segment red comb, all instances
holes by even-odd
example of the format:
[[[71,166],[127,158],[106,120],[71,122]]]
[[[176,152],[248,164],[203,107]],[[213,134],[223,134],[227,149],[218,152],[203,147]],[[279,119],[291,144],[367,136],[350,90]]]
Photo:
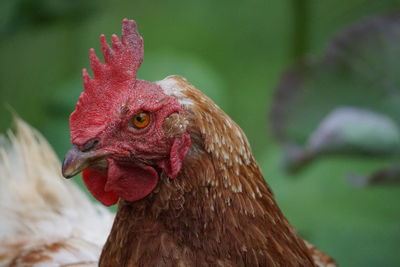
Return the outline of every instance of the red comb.
[[[86,69],[83,69],[83,77],[85,90],[90,90],[95,88],[98,90],[105,87],[94,86],[93,82],[96,81],[96,84],[107,84],[111,82],[122,82],[127,80],[136,79],[136,73],[143,60],[143,55],[144,51],[143,46],[143,40],[137,31],[136,26],[136,21],[124,18],[122,24],[122,36],[121,41],[116,34],[112,34],[112,47],[109,46],[104,35],[100,36],[101,47],[104,59],[104,65],[96,55],[93,48],[90,51],[90,63],[93,73],[94,79],[91,79]]]
[[[101,46],[104,59],[104,63],[96,56],[94,49],[90,49],[90,63],[93,73],[93,80],[89,75],[87,70],[83,68],[83,80],[85,89],[79,98],[75,111],[70,115],[71,138],[77,142],[83,142],[87,137],[87,133],[100,131],[104,127],[105,121],[114,112],[113,105],[119,105],[118,99],[126,99],[125,95],[135,88],[136,82],[136,73],[143,60],[143,40],[137,31],[135,21],[126,19],[122,20],[122,36],[121,41],[116,35],[112,35],[112,42],[110,47],[103,34],[100,37]],[[87,127],[91,128],[89,131]]]

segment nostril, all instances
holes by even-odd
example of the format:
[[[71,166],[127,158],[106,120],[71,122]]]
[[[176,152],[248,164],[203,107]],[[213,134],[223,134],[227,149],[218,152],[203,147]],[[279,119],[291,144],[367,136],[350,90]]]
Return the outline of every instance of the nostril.
[[[97,138],[93,138],[95,139],[92,139],[86,142],[80,149],[82,152],[87,152],[94,149],[97,145],[98,145],[99,141]]]

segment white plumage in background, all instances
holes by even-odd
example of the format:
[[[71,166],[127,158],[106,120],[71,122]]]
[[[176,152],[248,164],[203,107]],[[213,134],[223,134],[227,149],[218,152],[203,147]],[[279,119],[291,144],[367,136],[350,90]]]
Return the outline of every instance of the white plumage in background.
[[[8,132],[8,136],[0,136],[0,266],[96,266],[103,245],[110,231],[114,215],[102,206],[92,203],[84,193],[73,183],[62,178],[60,171],[60,163],[54,152],[41,134],[20,119],[15,118],[16,133]]]

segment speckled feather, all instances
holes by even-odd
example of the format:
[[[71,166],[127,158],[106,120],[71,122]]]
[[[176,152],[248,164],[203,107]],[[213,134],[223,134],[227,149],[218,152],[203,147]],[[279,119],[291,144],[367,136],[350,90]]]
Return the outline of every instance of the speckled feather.
[[[146,198],[134,203],[121,201],[113,229],[105,246],[100,261],[101,266],[335,266],[333,259],[312,247],[308,247],[295,232],[281,212],[255,161],[246,137],[238,125],[205,95],[183,79],[177,76],[171,76],[158,83],[167,94],[176,96],[186,111],[165,122],[164,129],[171,134],[180,134],[183,128],[191,133],[192,145],[186,157],[182,169],[177,178],[172,180],[163,174],[156,189]]]

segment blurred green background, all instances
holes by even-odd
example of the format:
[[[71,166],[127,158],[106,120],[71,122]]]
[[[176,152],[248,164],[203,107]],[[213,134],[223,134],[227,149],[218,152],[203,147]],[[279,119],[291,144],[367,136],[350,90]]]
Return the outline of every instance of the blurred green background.
[[[350,186],[343,177],[351,170],[367,173],[386,163],[384,159],[371,158],[337,157],[320,160],[295,177],[289,177],[281,168],[282,151],[273,139],[269,130],[267,115],[271,105],[274,90],[283,71],[303,55],[320,55],[332,35],[346,26],[369,16],[395,10],[399,7],[400,1],[388,0],[350,0],[346,1],[294,0],[235,1],[229,0],[214,1],[208,0],[199,1],[177,0],[171,1],[151,0],[143,1],[13,0],[1,0],[0,8],[0,130],[5,131],[11,124],[11,115],[5,106],[10,106],[18,112],[20,116],[42,132],[53,146],[61,159],[69,147],[68,116],[73,110],[82,88],[81,69],[88,66],[88,49],[92,47],[99,51],[98,36],[102,33],[109,37],[113,33],[120,33],[121,20],[125,17],[136,20],[140,31],[145,41],[145,59],[138,74],[139,78],[154,81],[172,74],[182,75],[213,98],[246,132],[254,151],[255,155],[285,214],[303,236],[318,247],[331,255],[343,266],[400,266],[400,211],[398,207],[400,196],[400,187],[374,187],[361,189]]]

